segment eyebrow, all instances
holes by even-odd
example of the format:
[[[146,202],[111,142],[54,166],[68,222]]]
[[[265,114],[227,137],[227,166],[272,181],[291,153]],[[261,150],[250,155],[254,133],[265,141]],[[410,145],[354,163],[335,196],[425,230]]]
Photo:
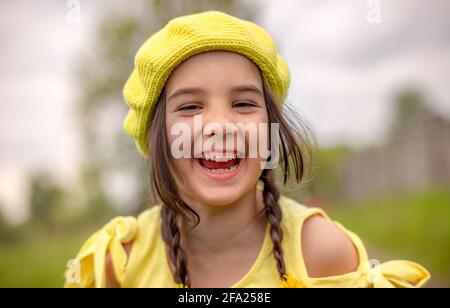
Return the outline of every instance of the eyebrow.
[[[173,99],[176,97],[184,95],[193,94],[205,94],[205,92],[203,89],[196,87],[191,87],[189,88],[182,88],[175,91],[168,97],[168,100]],[[257,87],[257,86],[249,84],[250,85],[244,85],[236,86],[231,89],[231,92],[234,93],[251,92],[261,96],[262,97],[264,97],[263,93],[264,92]]]

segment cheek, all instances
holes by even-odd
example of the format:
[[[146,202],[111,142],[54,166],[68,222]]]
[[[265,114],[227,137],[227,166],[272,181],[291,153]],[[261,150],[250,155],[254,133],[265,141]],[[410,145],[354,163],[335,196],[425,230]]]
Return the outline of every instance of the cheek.
[[[181,155],[180,150],[184,155],[186,151],[191,151],[193,143],[193,134],[194,122],[190,120],[186,121],[175,117],[166,116],[166,127],[165,132],[168,145],[170,152],[172,149],[172,144],[174,144],[173,150],[177,152],[173,153],[173,154],[179,157]],[[172,158],[173,157],[171,152],[170,154]]]
[[[171,132],[172,128],[174,125],[175,124],[170,118],[166,117],[166,129],[165,134],[166,132],[166,138],[168,142],[169,147],[169,149],[172,143],[177,137],[176,135],[172,135]]]
[[[174,168],[174,172],[176,172],[177,177],[181,178],[184,182],[189,176],[189,174],[192,174],[192,164],[191,159],[188,159],[183,158],[179,159],[173,159],[171,160],[173,168]]]
[[[246,177],[249,181],[253,183],[253,182],[257,181],[262,173],[261,165],[262,161],[260,158],[248,158],[247,160],[246,158],[247,170]]]
[[[188,158],[176,158],[172,155],[171,151],[171,145],[174,139],[178,138],[175,136],[171,138],[168,137],[169,153],[171,164],[173,168],[173,172],[175,172],[177,177],[183,180],[184,181],[189,178],[189,175],[192,174],[192,159]]]

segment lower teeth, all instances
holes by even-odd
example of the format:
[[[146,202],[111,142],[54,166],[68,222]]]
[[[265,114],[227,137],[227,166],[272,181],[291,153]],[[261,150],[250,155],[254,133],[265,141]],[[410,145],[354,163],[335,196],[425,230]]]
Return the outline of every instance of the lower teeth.
[[[228,173],[234,171],[237,167],[237,165],[234,165],[229,168],[227,169],[210,169],[205,167],[209,172],[214,173],[220,174],[223,173]]]

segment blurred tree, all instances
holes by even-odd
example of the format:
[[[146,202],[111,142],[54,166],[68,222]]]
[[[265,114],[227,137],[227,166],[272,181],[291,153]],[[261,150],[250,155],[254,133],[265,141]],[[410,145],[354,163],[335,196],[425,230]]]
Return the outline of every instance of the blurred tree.
[[[342,191],[339,180],[339,168],[343,161],[352,151],[348,146],[338,146],[331,148],[321,148],[317,147],[312,150],[313,161],[312,168],[306,176],[305,181],[300,187],[293,179],[289,180],[287,184],[283,189],[283,194],[312,206],[326,206],[329,199],[330,200],[337,200],[342,197]],[[282,183],[282,175],[279,169],[278,176],[279,182]]]
[[[338,174],[341,163],[352,151],[348,146],[338,146],[331,148],[320,148],[316,150],[317,171],[311,182],[309,189],[312,195],[321,196],[326,198],[335,200],[342,197],[342,189],[340,186],[339,176]]]
[[[0,244],[5,243],[10,241],[12,234],[12,230],[11,226],[7,223],[3,216],[2,212],[0,210]],[[1,210],[2,206],[0,203],[0,208]]]
[[[61,187],[51,180],[50,176],[41,172],[42,173],[37,173],[31,176],[31,188],[30,201],[31,221],[41,225],[48,236],[52,235],[55,228],[58,208],[63,207],[63,198],[64,192]]]
[[[110,204],[126,206],[126,211],[133,214],[147,207],[152,200],[149,189],[148,172],[144,166],[146,161],[139,156],[131,139],[123,133],[122,125],[127,109],[122,97],[122,88],[133,67],[135,53],[141,44],[152,34],[161,28],[171,19],[177,16],[209,10],[220,10],[242,18],[252,19],[257,8],[244,7],[242,2],[231,0],[187,0],[183,1],[173,0],[148,0],[137,2],[118,2],[106,8],[104,15],[100,19],[92,43],[92,52],[81,59],[77,74],[81,91],[77,108],[78,121],[83,141],[83,156],[82,178],[87,206],[92,207],[102,203],[101,207]],[[115,198],[115,191],[120,188],[127,198]],[[121,187],[113,186],[116,182],[123,183]]]
[[[405,90],[398,94],[395,100],[395,105],[394,109],[395,115],[393,126],[394,130],[402,129],[403,128],[413,121],[415,121],[420,117],[429,112],[429,110],[424,98],[421,92],[417,90],[411,89],[409,90]]]

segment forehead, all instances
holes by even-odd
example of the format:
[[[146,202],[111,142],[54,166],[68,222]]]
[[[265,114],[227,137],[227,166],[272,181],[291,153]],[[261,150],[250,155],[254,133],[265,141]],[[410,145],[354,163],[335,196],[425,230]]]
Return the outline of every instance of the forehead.
[[[259,68],[249,59],[242,55],[233,52],[223,51],[210,51],[193,56],[186,60],[176,68],[174,70],[169,77],[166,83],[166,90],[169,92],[180,86],[199,86],[207,88],[234,86],[246,83],[251,83],[261,88],[262,84],[261,74]]]

